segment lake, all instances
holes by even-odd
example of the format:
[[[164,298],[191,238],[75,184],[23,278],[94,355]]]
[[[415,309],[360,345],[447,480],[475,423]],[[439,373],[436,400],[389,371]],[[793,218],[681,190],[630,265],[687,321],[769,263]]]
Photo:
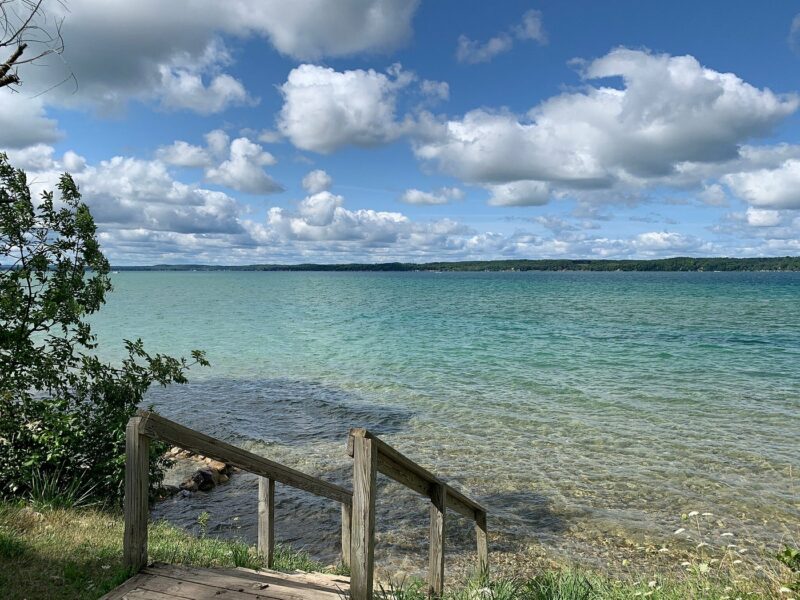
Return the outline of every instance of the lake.
[[[682,513],[696,510],[745,528],[752,542],[774,547],[800,523],[798,489],[800,402],[800,273],[485,273],[125,272],[113,275],[115,290],[93,322],[103,358],[120,360],[122,338],[142,338],[150,351],[186,356],[192,348],[205,349],[213,367],[192,370],[189,385],[153,390],[148,399],[166,416],[299,469],[338,482],[349,482],[351,463],[344,450],[349,427],[365,427],[488,506],[493,551],[541,547],[553,554],[606,564],[601,548],[671,543]],[[210,533],[256,539],[256,480],[244,474],[210,493],[156,505],[153,514],[195,528],[199,512],[210,511]],[[378,560],[403,566],[426,562],[427,507],[423,499],[383,481],[378,508]],[[338,505],[277,486],[277,538],[305,548],[322,560],[335,560],[339,533]],[[448,534],[454,553],[472,546],[468,523],[455,519]]]

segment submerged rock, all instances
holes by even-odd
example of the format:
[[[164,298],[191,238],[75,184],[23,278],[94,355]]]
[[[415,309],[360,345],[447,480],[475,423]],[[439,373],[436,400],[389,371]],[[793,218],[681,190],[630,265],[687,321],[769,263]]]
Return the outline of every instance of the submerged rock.
[[[187,497],[183,492],[189,494],[199,491],[211,491],[215,486],[229,481],[231,475],[239,470],[230,465],[199,454],[195,454],[173,446],[164,456],[180,462],[188,461],[183,464],[200,463],[200,467],[178,486],[170,486],[176,488],[168,493],[161,495],[162,499],[171,496],[181,490],[179,497]]]

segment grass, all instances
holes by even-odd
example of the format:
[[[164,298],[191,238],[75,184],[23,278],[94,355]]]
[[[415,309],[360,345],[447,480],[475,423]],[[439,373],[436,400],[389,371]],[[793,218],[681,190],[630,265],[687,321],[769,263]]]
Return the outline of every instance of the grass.
[[[0,503],[0,595],[10,600],[33,599],[96,599],[128,578],[121,563],[122,518],[120,514],[101,510],[97,507],[63,508],[48,503],[44,506]],[[789,580],[792,571],[768,572],[759,566],[745,571],[741,559],[714,558],[709,545],[701,545],[697,563],[689,565],[683,572],[650,577],[613,578],[605,574],[573,569],[550,569],[528,578],[505,577],[489,581],[484,577],[474,577],[447,590],[444,600],[636,600],[642,598],[653,600],[725,600],[767,598],[786,600],[800,598]],[[151,560],[202,567],[245,567],[255,569],[264,567],[263,557],[245,543],[208,538],[204,531],[208,516],[200,514],[198,520],[202,534],[196,537],[164,522],[152,524],[149,530],[149,552]],[[375,596],[380,600],[422,600],[427,598],[427,586],[423,581],[412,579],[385,585]],[[275,555],[275,570],[324,571],[324,566],[303,553],[278,545]],[[797,557],[787,554],[790,564]]]
[[[502,578],[489,581],[482,577],[477,577],[460,586],[446,591],[442,600],[636,600],[645,598],[649,600],[747,600],[765,598],[791,598],[760,584],[744,583],[690,576],[660,581],[616,581],[599,574],[571,569],[548,571],[529,579]],[[412,580],[380,587],[378,600],[428,600],[427,587],[423,581]]]
[[[0,596],[7,600],[38,599],[90,600],[98,598],[124,581],[128,575],[122,566],[122,545],[123,522],[121,514],[101,510],[93,507],[73,508],[0,503]],[[149,554],[150,560],[203,567],[244,567],[254,569],[265,568],[264,560],[253,547],[241,542],[194,536],[164,522],[157,522],[149,527]],[[276,547],[274,569],[284,571],[324,571],[325,567],[304,553],[280,545]]]

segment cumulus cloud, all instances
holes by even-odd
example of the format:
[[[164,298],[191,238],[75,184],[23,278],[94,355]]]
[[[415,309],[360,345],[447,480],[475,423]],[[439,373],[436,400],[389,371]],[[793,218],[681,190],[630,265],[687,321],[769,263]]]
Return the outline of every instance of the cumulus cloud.
[[[54,142],[61,138],[62,134],[58,129],[56,121],[46,116],[41,98],[33,98],[27,97],[21,93],[12,92],[10,88],[0,88],[0,147],[9,148],[20,148],[41,143],[45,144]]]
[[[432,127],[414,143],[417,156],[466,181],[487,184],[504,184],[522,180],[543,182],[562,190],[612,189],[616,186],[644,186],[651,182],[665,183],[698,165],[714,165],[738,159],[741,146],[750,139],[768,135],[781,120],[798,109],[798,98],[794,95],[778,95],[767,89],[757,89],[730,73],[722,73],[706,68],[691,56],[671,56],[621,48],[583,66],[583,77],[588,81],[621,77],[623,88],[588,85],[584,91],[564,93],[544,101],[521,117],[506,111],[474,110],[457,119],[450,119]]]
[[[256,0],[235,6],[241,13],[237,15],[242,25],[249,22],[254,29],[265,32],[273,44],[280,52],[301,60],[311,60],[326,56],[345,56],[367,51],[388,51],[396,48],[408,40],[411,34],[411,22],[420,0],[337,0],[336,9],[332,11],[327,0],[295,0],[290,3],[279,0]]]
[[[271,144],[277,143],[281,141],[282,137],[280,133],[276,131],[268,129],[265,129],[258,133],[257,139],[261,142]]]
[[[489,186],[491,193],[489,204],[497,206],[533,206],[546,204],[550,198],[550,191],[549,187],[545,182],[539,181],[527,181],[523,180],[504,184],[493,185]]]
[[[163,66],[161,70],[161,105],[166,108],[175,109],[189,109],[200,114],[206,115],[221,112],[230,106],[254,101],[250,100],[241,82],[226,74],[216,75],[206,86],[201,74],[185,70],[173,70]]]
[[[347,145],[367,147],[381,144],[394,140],[404,132],[404,126],[396,120],[396,92],[409,84],[413,76],[399,69],[394,69],[388,75],[372,70],[353,70],[338,72],[333,69],[304,63],[290,72],[286,82],[280,87],[284,102],[278,121],[279,130],[299,149],[328,153]]]
[[[366,52],[384,52],[399,47],[410,37],[412,20],[419,0],[337,0],[335,11],[328,10],[328,0],[232,0],[222,3],[215,0],[176,0],[165,4],[156,0],[103,0],[71,0],[68,5],[53,3],[48,9],[53,19],[64,18],[62,33],[66,44],[63,57],[45,57],[36,69],[26,69],[26,87],[37,92],[50,88],[74,74],[78,85],[70,81],[48,93],[47,102],[96,107],[105,110],[117,110],[131,99],[156,102],[167,108],[192,110],[205,114],[222,111],[228,106],[249,101],[243,83],[223,71],[232,60],[220,38],[229,37],[244,39],[255,36],[265,38],[280,52],[297,59],[316,59],[328,56],[343,56]]]
[[[34,173],[42,186],[52,190],[61,170],[70,170],[102,231],[117,232],[141,230],[190,234],[237,233],[242,231],[238,217],[243,209],[234,199],[222,192],[209,190],[175,180],[169,172],[165,163],[158,160],[151,161],[119,156],[88,166],[83,158],[68,151],[61,160],[39,165],[47,170]],[[69,168],[79,166],[79,170]]]
[[[184,167],[204,168],[205,181],[225,186],[238,191],[253,194],[267,194],[284,190],[282,186],[276,182],[264,171],[264,167],[276,164],[275,157],[247,137],[240,137],[231,141],[230,136],[225,131],[218,129],[207,133],[204,137],[206,143],[205,147],[191,144],[181,140],[176,141],[169,145],[160,147],[155,153],[160,162],[168,165]]]
[[[211,165],[211,158],[207,150],[199,146],[193,145],[183,141],[176,141],[172,144],[158,149],[156,155],[159,159],[170,165],[186,167],[204,167]]]
[[[433,192],[427,192],[414,188],[404,191],[399,200],[404,203],[416,205],[439,205],[446,204],[454,200],[463,200],[464,194],[461,189],[453,187],[443,187]]]
[[[449,99],[449,84],[443,81],[429,80],[426,79],[421,82],[420,86],[420,90],[423,95],[433,100],[440,101],[445,101]]]
[[[507,33],[502,33],[484,42],[473,40],[462,34],[458,39],[458,43],[456,51],[456,57],[458,61],[462,63],[475,64],[489,62],[496,56],[509,51],[513,46],[513,38]]]
[[[372,248],[402,246],[404,252],[429,251],[452,236],[465,234],[472,231],[462,225],[448,219],[433,222],[421,223],[414,222],[402,213],[367,209],[351,210],[344,208],[344,198],[326,191],[309,196],[300,203],[296,214],[279,207],[272,207],[268,213],[266,228],[255,228],[252,233],[260,238],[273,240],[277,237],[287,242],[326,243],[316,247],[348,249],[357,251]]]
[[[779,212],[775,210],[757,209],[752,207],[749,207],[746,212],[746,220],[749,225],[757,227],[773,227],[779,225],[781,222],[781,216]]]
[[[246,207],[224,192],[176,180],[165,161],[119,156],[93,164],[71,151],[57,158],[52,146],[40,145],[11,152],[12,161],[26,168],[37,186],[52,189],[61,171],[71,169],[98,223],[102,245],[114,264],[148,264],[170,262],[202,262],[227,264],[265,262],[411,261],[503,258],[588,257],[618,258],[721,254],[735,255],[784,254],[796,248],[800,218],[793,219],[784,211],[757,208],[741,214],[729,227],[738,234],[733,244],[721,245],[678,231],[649,231],[631,236],[615,236],[586,226],[584,221],[553,215],[528,219],[547,231],[542,235],[521,229],[510,232],[479,231],[451,219],[417,221],[398,211],[348,208],[344,197],[326,190],[308,194],[292,208],[271,206],[264,221],[252,220]],[[228,139],[217,131],[211,138]],[[227,141],[226,154],[236,144]]]
[[[230,144],[229,151],[229,158],[217,166],[206,168],[205,175],[207,181],[227,186],[238,191],[254,194],[267,194],[282,191],[283,188],[268,175],[264,172],[263,167],[275,164],[276,160],[272,154],[263,150],[261,146],[244,137],[233,140]]]
[[[800,159],[790,159],[785,161],[776,168],[768,168],[755,170],[748,172],[731,173],[723,177],[723,181],[727,184],[734,193],[756,207],[800,209]]]
[[[713,206],[723,206],[727,204],[727,195],[721,185],[717,183],[713,183],[704,186],[699,196],[704,203]]]
[[[529,10],[523,16],[521,24],[514,28],[514,32],[519,39],[536,41],[543,45],[548,43],[548,37],[546,31],[544,30],[541,11],[535,10]]]
[[[523,16],[521,23],[513,27],[508,31],[501,32],[484,42],[473,40],[463,34],[459,36],[456,52],[456,58],[460,63],[475,64],[489,62],[498,55],[510,51],[513,47],[515,39],[522,40],[533,40],[543,45],[549,40],[543,26],[541,12],[536,10],[529,10]]]
[[[636,235],[631,242],[631,246],[643,256],[671,254],[685,252],[695,253],[704,248],[710,247],[710,245],[696,237],[678,233],[662,231],[663,232],[647,232]]]
[[[328,190],[332,186],[333,181],[330,175],[323,170],[318,169],[309,172],[302,180],[302,185],[305,190],[311,194],[316,194],[320,192]]]
[[[208,150],[213,156],[218,158],[223,157],[228,153],[229,149],[230,137],[226,132],[220,129],[216,129],[205,134],[204,138],[206,142]]]

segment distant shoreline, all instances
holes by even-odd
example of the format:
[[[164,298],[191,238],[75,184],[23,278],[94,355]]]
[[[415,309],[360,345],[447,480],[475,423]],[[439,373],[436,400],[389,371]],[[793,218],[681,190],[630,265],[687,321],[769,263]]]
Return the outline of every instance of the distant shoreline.
[[[649,272],[724,271],[730,272],[735,271],[753,272],[760,271],[793,272],[800,271],[800,257],[742,258],[703,258],[675,257],[665,259],[643,260],[571,260],[563,259],[474,261],[411,263],[390,262],[386,263],[309,264],[263,264],[241,265],[173,264],[164,264],[144,266],[112,266],[113,271],[260,271],[264,272],[285,271],[303,271],[350,272],[357,271],[380,272],[446,271],[451,272],[479,272],[483,271],[500,272],[527,271],[637,271]]]

